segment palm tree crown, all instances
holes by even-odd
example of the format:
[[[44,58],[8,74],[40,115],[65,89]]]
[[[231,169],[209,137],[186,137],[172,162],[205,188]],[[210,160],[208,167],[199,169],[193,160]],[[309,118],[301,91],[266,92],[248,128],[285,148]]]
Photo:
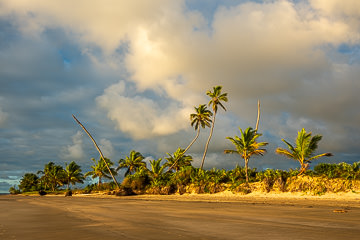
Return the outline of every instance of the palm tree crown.
[[[217,87],[213,87],[213,92],[210,91],[210,90],[206,92],[206,96],[207,94],[211,99],[208,104],[209,106],[212,105],[212,108],[214,112],[214,114],[216,114],[218,107],[219,104],[226,112],[226,109],[222,103],[221,102],[221,101],[226,102],[228,101],[227,94],[228,93],[221,93],[222,87],[223,86],[215,86]]]
[[[95,165],[91,166],[92,170],[86,173],[85,176],[86,177],[91,175],[93,179],[98,177],[98,184],[99,186],[102,182],[102,178],[112,179],[111,178],[113,177],[109,176],[110,173],[108,169],[111,171],[112,175],[117,175],[117,173],[114,168],[111,167],[114,163],[107,158],[102,159],[101,157],[99,161],[96,161],[93,157],[91,160],[95,163],[93,164]],[[108,165],[109,167],[109,168],[107,167]],[[105,162],[106,160],[106,164]]]
[[[226,137],[235,145],[236,149],[237,150],[224,150],[224,153],[234,153],[238,154],[243,158],[245,162],[246,180],[248,183],[248,162],[251,156],[254,155],[263,155],[266,151],[266,149],[260,148],[267,145],[269,143],[265,142],[256,142],[257,138],[261,136],[263,134],[256,133],[258,132],[250,127],[248,127],[244,132],[240,127],[239,129],[241,133],[241,137],[235,136],[234,138],[230,137]]]
[[[120,169],[125,168],[128,170],[125,172],[125,176],[130,175],[134,173],[139,169],[142,167],[146,167],[146,163],[142,154],[139,152],[134,151],[136,150],[132,150],[129,155],[124,159],[120,159],[119,161],[119,165],[116,170],[118,171]]]
[[[208,104],[209,106],[212,105],[213,112],[213,116],[212,123],[209,136],[205,146],[204,154],[203,154],[201,166],[200,168],[202,169],[204,164],[205,159],[208,148],[213,132],[215,122],[216,112],[217,114],[218,105],[220,105],[226,112],[226,109],[222,103],[221,102],[228,102],[227,93],[221,93],[222,87],[223,86],[216,86],[214,87],[213,88],[213,92],[210,91],[210,90],[206,92],[206,96],[207,95],[211,98]]]
[[[169,157],[166,158],[167,162],[164,165],[170,168],[167,170],[169,171],[173,169],[176,171],[178,171],[181,167],[186,166],[191,166],[192,157],[189,155],[184,155],[184,149],[178,148],[177,151],[175,151],[173,155],[169,153],[167,153]]]
[[[189,145],[184,151],[184,153],[190,148],[197,139],[199,137],[200,131],[200,126],[203,128],[212,126],[209,124],[213,121],[209,118],[213,115],[211,111],[207,109],[206,105],[204,104],[200,105],[198,106],[200,107],[194,107],[195,111],[195,113],[190,114],[191,127],[192,125],[197,131],[197,133],[195,137]]]
[[[65,183],[67,183],[67,188],[69,191],[70,187],[70,184],[83,183],[84,177],[84,175],[80,172],[82,171],[80,166],[78,165],[73,161],[68,165],[65,163],[66,166],[64,171],[65,173]]]
[[[282,141],[288,146],[289,150],[281,148],[280,147],[276,149],[276,153],[283,155],[291,159],[297,160],[300,163],[301,167],[299,175],[303,174],[309,166],[312,160],[325,156],[329,157],[334,155],[331,153],[325,153],[313,156],[313,154],[318,147],[319,140],[323,139],[321,135],[310,136],[313,134],[310,131],[308,134],[304,128],[298,132],[298,135],[296,139],[296,145],[294,146],[285,140],[283,138]]]

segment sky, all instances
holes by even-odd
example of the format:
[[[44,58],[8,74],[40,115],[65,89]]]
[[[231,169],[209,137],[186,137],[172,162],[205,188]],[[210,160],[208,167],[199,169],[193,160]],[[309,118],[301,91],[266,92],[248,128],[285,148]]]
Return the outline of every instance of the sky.
[[[259,130],[263,135],[259,140],[269,142],[267,155],[250,159],[249,167],[282,169],[297,168],[299,163],[274,154],[276,147],[285,147],[282,138],[292,142],[302,128],[323,136],[317,153],[332,152],[335,156],[317,161],[331,163],[360,161],[360,28],[360,0],[259,0],[255,1],[233,0],[138,0],[134,1],[98,0],[90,1],[0,0],[0,192],[6,192],[27,172],[38,172],[50,161],[63,165],[75,160],[86,173],[92,164],[91,158],[99,159],[99,155],[90,140],[70,115],[75,115],[92,134],[106,156],[116,163],[133,149],[142,153],[147,160],[165,157],[180,147],[185,148],[196,134],[189,121],[189,115],[194,111],[194,107],[209,101],[206,91],[217,85],[223,86],[222,91],[228,93],[227,111],[219,110],[205,165],[205,169],[218,168],[230,169],[243,162],[240,156],[223,154],[223,150],[233,147],[226,137],[240,134],[238,128],[255,127],[258,98],[261,103],[261,116]],[[199,139],[188,152],[194,159],[193,166],[199,167],[209,129],[202,129]]]

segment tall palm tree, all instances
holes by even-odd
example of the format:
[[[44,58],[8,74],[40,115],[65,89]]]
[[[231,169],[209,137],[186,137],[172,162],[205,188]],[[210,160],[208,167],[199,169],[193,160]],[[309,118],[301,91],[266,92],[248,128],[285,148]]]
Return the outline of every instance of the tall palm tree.
[[[191,127],[192,125],[197,131],[197,132],[196,136],[184,151],[183,153],[185,153],[193,144],[197,139],[199,137],[200,131],[200,125],[202,128],[209,127],[210,127],[210,123],[212,122],[210,118],[213,115],[211,111],[207,109],[206,105],[204,104],[200,105],[198,106],[200,107],[194,107],[195,111],[195,113],[190,114]]]
[[[244,132],[240,127],[239,129],[241,133],[241,137],[235,136],[234,138],[230,137],[226,137],[235,145],[236,149],[237,150],[224,150],[224,153],[236,153],[240,155],[244,160],[245,162],[246,182],[248,183],[248,164],[249,160],[252,155],[263,155],[266,151],[266,149],[260,148],[267,145],[269,143],[265,142],[256,142],[257,138],[261,136],[262,134],[257,133],[257,130],[255,130],[250,127],[248,127]]]
[[[65,177],[65,183],[67,183],[67,190],[71,189],[70,188],[70,184],[76,185],[74,184],[79,183],[83,183],[84,178],[85,179],[83,174],[81,173],[82,171],[80,166],[78,165],[73,161],[68,165],[66,162],[65,165],[65,171],[64,169]]]
[[[129,155],[124,159],[120,159],[119,161],[119,165],[116,170],[118,171],[119,170],[123,168],[127,168],[127,171],[125,172],[125,176],[130,175],[134,173],[139,169],[142,167],[146,167],[146,163],[144,160],[144,158],[140,152],[136,152],[135,150],[131,150]]]
[[[164,158],[168,161],[164,164],[167,167],[169,167],[168,171],[170,171],[173,169],[176,171],[178,171],[181,167],[186,166],[191,166],[192,157],[189,155],[184,155],[184,149],[178,148],[174,153],[173,155],[169,153],[167,153],[169,157]]]
[[[112,175],[116,175],[118,173],[114,170],[115,169],[111,167],[114,163],[107,158],[102,159],[102,157],[101,156],[99,161],[96,161],[93,157],[91,160],[95,163],[93,164],[95,165],[91,166],[92,170],[86,173],[84,177],[91,176],[93,179],[98,178],[98,186],[100,186],[102,182],[102,178],[110,179],[112,178],[111,174],[109,177],[109,168],[110,170]]]
[[[282,155],[299,162],[301,167],[300,170],[299,175],[305,173],[311,161],[325,156],[329,157],[334,155],[331,153],[325,153],[313,156],[313,154],[316,150],[318,148],[318,144],[322,137],[321,135],[316,135],[312,137],[312,133],[310,131],[308,134],[304,128],[299,132],[297,137],[295,146],[291,145],[290,143],[283,139],[281,140],[288,146],[289,150],[281,148],[280,147],[276,149],[276,153]]]
[[[204,162],[208,148],[208,146],[212,136],[215,122],[216,115],[217,113],[218,105],[226,111],[226,109],[222,103],[221,102],[228,102],[227,93],[221,93],[222,87],[223,86],[216,86],[214,87],[213,88],[213,92],[210,91],[210,90],[205,93],[211,98],[211,99],[208,104],[209,106],[212,105],[213,115],[212,123],[211,127],[210,134],[206,143],[204,153],[202,158],[201,169],[203,168]]]

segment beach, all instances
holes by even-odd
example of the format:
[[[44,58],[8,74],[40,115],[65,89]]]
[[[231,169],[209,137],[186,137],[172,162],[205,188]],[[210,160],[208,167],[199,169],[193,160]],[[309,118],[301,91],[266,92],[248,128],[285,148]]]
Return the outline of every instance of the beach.
[[[209,195],[210,194],[175,195],[164,196],[154,195],[147,195],[120,197],[109,195],[94,194],[88,195],[77,195],[70,197],[58,196],[33,196],[13,195],[0,196],[0,239],[129,239],[299,239],[359,239],[360,233],[360,201],[357,195],[346,195],[313,196],[277,194],[239,195],[228,193]]]

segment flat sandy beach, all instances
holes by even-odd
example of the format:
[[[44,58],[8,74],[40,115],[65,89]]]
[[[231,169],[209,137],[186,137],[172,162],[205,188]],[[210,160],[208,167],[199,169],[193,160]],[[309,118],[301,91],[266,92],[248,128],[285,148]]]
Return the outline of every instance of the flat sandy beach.
[[[121,197],[98,195],[77,195],[72,197],[56,196],[0,196],[0,239],[152,239],[327,239],[360,239],[360,195],[333,195],[317,197],[280,194],[262,194],[236,195],[223,193],[214,195],[184,195],[156,196],[150,195],[126,197]]]

